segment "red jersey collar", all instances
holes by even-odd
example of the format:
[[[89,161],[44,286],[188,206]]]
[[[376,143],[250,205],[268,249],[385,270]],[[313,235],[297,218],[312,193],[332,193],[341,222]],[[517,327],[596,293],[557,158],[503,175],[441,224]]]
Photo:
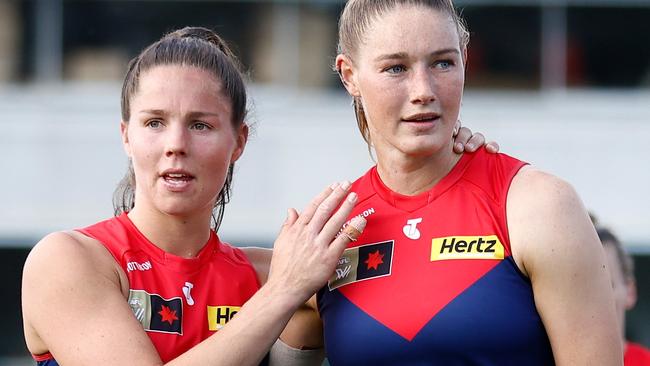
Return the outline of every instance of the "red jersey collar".
[[[195,258],[185,258],[166,252],[151,242],[135,225],[125,212],[116,218],[125,226],[131,228],[128,235],[135,235],[145,245],[141,248],[156,261],[175,271],[187,273],[197,271],[204,264],[209,261],[213,254],[217,252],[220,244],[220,240],[214,231],[210,229],[210,236],[207,242],[199,252]]]
[[[385,201],[394,207],[407,212],[412,212],[421,208],[432,202],[455,184],[461,178],[469,163],[472,159],[475,153],[464,153],[463,155],[447,175],[440,180],[437,184],[428,191],[412,196],[403,195],[393,191],[384,184],[379,175],[376,166],[371,169],[370,176],[372,185],[375,192]]]

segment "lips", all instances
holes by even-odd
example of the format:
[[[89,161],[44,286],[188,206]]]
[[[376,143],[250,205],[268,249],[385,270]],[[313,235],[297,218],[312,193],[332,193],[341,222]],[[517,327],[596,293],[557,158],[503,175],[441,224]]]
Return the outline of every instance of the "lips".
[[[174,191],[181,191],[187,188],[191,182],[196,178],[189,173],[185,171],[179,170],[167,170],[160,174],[160,176],[169,190]]]
[[[436,113],[420,113],[418,114],[414,114],[404,118],[402,118],[402,121],[407,122],[420,123],[433,122],[440,118],[440,115]]]

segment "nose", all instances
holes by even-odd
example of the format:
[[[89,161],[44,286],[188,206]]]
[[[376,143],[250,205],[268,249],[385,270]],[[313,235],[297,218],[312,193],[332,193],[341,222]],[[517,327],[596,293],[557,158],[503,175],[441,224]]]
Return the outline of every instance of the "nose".
[[[174,124],[169,128],[167,130],[165,142],[165,157],[181,156],[185,156],[187,153],[188,143],[187,139],[188,139],[187,129],[183,126],[179,122],[178,124]]]
[[[411,91],[411,103],[419,105],[426,105],[436,100],[435,89],[435,81],[430,69],[427,67],[416,67],[411,74],[410,93]]]

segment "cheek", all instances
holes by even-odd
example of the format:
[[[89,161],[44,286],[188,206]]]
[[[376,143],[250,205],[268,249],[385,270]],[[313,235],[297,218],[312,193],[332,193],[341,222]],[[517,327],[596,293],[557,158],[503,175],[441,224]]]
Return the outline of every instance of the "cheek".
[[[459,117],[464,88],[464,77],[461,75],[450,75],[449,79],[443,80],[438,87],[438,97],[447,121],[453,127]]]
[[[142,165],[155,158],[155,154],[157,143],[155,139],[151,138],[147,138],[144,136],[138,136],[135,138],[131,139],[130,148],[130,157],[134,163],[134,165],[138,164]]]
[[[214,170],[216,174],[218,171],[222,171],[228,167],[236,146],[236,142],[234,138],[227,137],[229,138],[218,138],[220,139],[207,138],[197,142],[195,146],[194,153],[199,156],[203,166],[210,170]]]
[[[406,88],[404,83],[393,82],[374,79],[376,80],[368,80],[364,85],[363,89],[360,89],[363,103],[364,110],[368,120],[374,124],[381,123],[381,120],[387,117],[390,118],[399,113],[407,97],[405,93]]]
[[[153,179],[157,178],[157,164],[162,152],[162,149],[159,142],[154,135],[138,132],[134,132],[130,134],[130,157],[133,167],[137,179],[143,182],[149,182]],[[146,187],[148,184],[144,184]]]
[[[464,78],[463,74],[457,73],[449,74],[447,78],[442,79],[438,88],[439,92],[438,94],[449,107],[454,107],[459,108],[462,99],[464,88]]]

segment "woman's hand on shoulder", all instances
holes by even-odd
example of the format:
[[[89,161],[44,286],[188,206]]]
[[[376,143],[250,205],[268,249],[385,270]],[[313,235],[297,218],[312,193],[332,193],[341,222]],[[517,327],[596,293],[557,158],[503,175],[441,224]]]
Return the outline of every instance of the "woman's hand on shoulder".
[[[491,153],[497,153],[499,150],[499,145],[494,141],[486,142],[484,135],[479,132],[474,133],[467,127],[461,126],[461,122],[459,119],[456,123],[454,130],[454,141],[453,146],[454,152],[460,154],[464,152],[475,152],[481,147],[485,145],[487,151]]]
[[[507,199],[507,219],[513,256],[519,267],[531,280],[536,305],[550,339],[557,365],[613,365],[622,363],[621,340],[614,310],[613,294],[605,265],[604,253],[588,215],[575,190],[566,182],[551,175],[526,166],[514,178]]]
[[[131,311],[125,297],[116,263],[108,251],[99,243],[78,233],[59,233],[49,235],[36,245],[26,260],[23,274],[22,301],[26,338],[30,351],[38,354],[50,351],[61,365],[114,364],[153,365],[161,363],[156,351]]]
[[[299,214],[293,209],[289,209],[288,216],[274,245],[269,277],[267,284],[282,288],[281,291],[297,301],[291,301],[298,305],[302,304],[327,282],[333,273],[343,251],[352,239],[353,235],[358,235],[365,226],[365,219],[358,217],[353,218],[349,224],[350,228],[356,228],[353,234],[344,232],[343,235],[338,235],[356,203],[357,197],[355,192],[349,193],[350,182],[345,182],[327,188],[311,201],[309,205]]]

